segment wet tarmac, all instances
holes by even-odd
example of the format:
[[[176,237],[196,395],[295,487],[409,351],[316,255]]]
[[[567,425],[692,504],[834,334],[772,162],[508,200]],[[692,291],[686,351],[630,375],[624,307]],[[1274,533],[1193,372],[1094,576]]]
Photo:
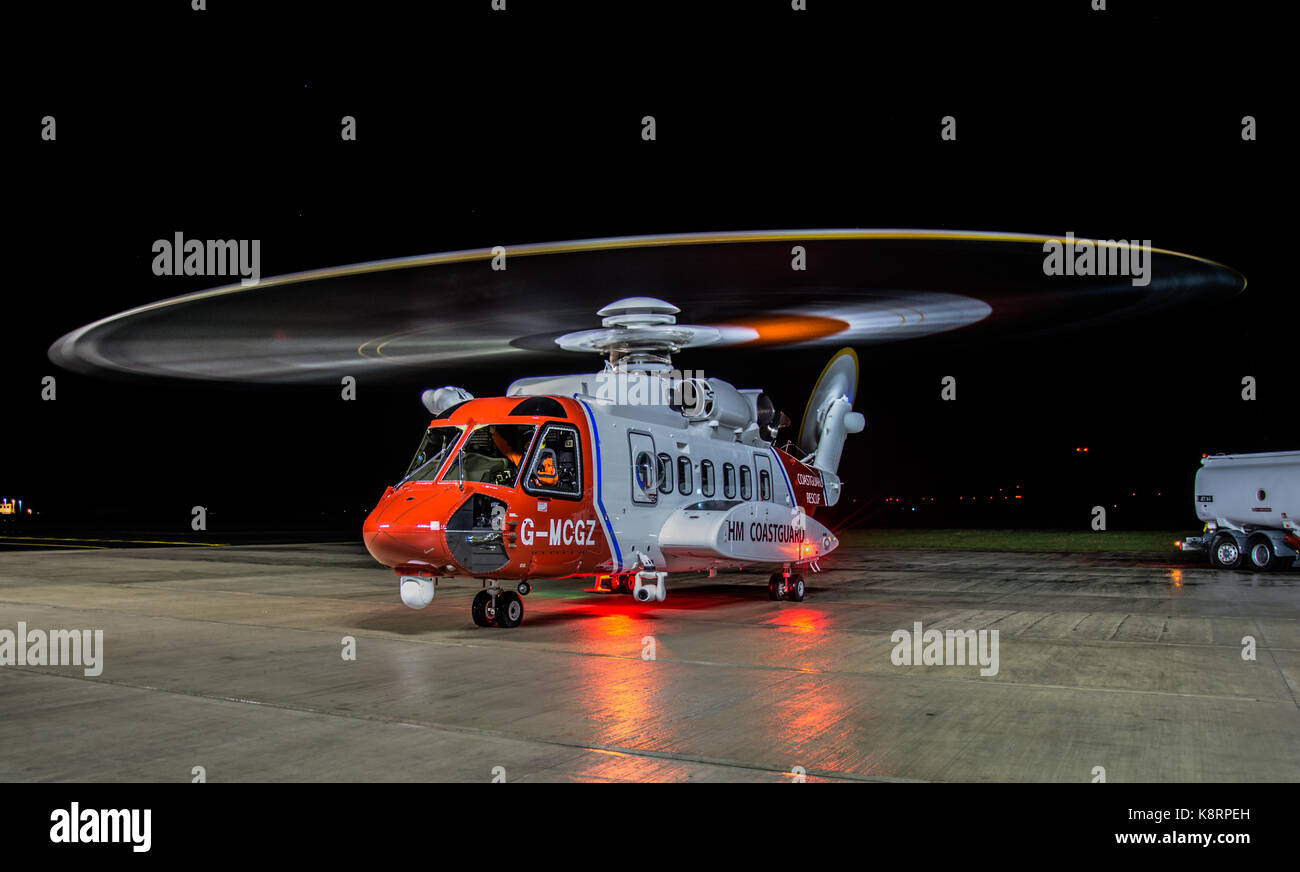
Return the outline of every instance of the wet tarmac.
[[[894,550],[840,552],[829,571],[810,577],[804,603],[768,601],[765,572],[673,578],[667,602],[642,605],[625,595],[584,592],[579,581],[537,582],[518,629],[476,628],[468,608],[478,582],[444,582],[432,606],[415,612],[399,603],[395,579],[355,544],[0,552],[0,628],[103,630],[102,674],[87,676],[85,666],[0,665],[0,780],[190,781],[199,766],[208,781],[592,781],[615,780],[788,781],[792,780],[1093,781],[1102,767],[1107,781],[1297,781],[1300,769],[1300,571],[1264,575],[1216,571],[1169,557]],[[930,630],[983,631],[986,654],[997,630],[997,670],[953,663],[898,665],[903,649],[951,658],[951,652],[911,647],[896,633]]]

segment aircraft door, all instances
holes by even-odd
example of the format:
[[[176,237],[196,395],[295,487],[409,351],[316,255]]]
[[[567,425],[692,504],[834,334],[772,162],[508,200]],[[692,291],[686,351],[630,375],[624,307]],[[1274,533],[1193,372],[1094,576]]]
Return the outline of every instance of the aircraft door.
[[[629,441],[631,466],[630,470],[632,503],[643,505],[655,505],[658,499],[658,462],[653,437],[645,432],[629,431],[628,436]]]

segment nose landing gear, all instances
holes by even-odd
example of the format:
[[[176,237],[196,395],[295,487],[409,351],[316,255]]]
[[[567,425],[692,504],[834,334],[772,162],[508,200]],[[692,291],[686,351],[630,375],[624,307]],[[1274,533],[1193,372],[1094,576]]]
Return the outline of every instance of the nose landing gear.
[[[485,627],[495,625],[502,628],[516,628],[522,621],[524,610],[521,596],[514,591],[504,591],[498,588],[483,590],[476,594],[471,606],[471,615],[476,626]],[[520,587],[527,586],[525,581]]]

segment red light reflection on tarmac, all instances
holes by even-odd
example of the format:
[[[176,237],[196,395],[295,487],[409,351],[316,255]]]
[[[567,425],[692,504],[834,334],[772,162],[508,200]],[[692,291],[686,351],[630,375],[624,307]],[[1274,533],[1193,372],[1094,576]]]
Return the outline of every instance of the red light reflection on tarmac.
[[[665,672],[657,663],[642,660],[643,638],[652,634],[653,624],[626,614],[612,613],[580,622],[577,628],[587,652],[606,656],[584,657],[578,667],[578,712],[585,730],[579,740],[598,746],[644,750],[665,750],[666,741],[671,741],[673,726],[668,715],[675,710],[672,695],[666,695]],[[663,761],[607,751],[587,755],[576,761],[573,776],[579,780],[672,780],[673,761]]]
[[[700,776],[700,749],[720,743],[728,749],[725,758],[771,768],[771,778],[783,780],[794,765],[813,771],[893,776],[897,767],[872,743],[874,695],[865,695],[853,663],[828,664],[830,653],[843,647],[844,640],[831,638],[835,624],[834,612],[801,604],[783,603],[753,626],[767,629],[761,639],[747,638],[742,644],[763,646],[757,663],[738,650],[733,663],[694,663],[671,659],[672,623],[664,608],[650,608],[623,598],[604,597],[571,611],[572,642],[587,655],[575,663],[573,698],[565,703],[575,720],[570,738],[587,746],[567,775],[578,781],[678,781]],[[728,601],[715,596],[678,597],[677,609],[726,608]],[[744,690],[718,697],[712,670],[737,670],[728,681],[742,681]],[[654,637],[655,662],[641,659],[648,637]]]
[[[781,662],[788,667],[805,671],[816,671],[819,667],[818,661],[826,655],[829,626],[829,614],[823,610],[807,607],[787,606],[777,610],[760,623],[775,628],[780,635]]]
[[[783,762],[810,770],[850,772],[865,775],[893,775],[897,768],[870,746],[873,699],[853,692],[852,683],[861,679],[825,673],[827,652],[842,649],[843,641],[830,639],[833,629],[832,614],[827,610],[806,606],[786,605],[761,622],[777,630],[776,651],[785,665],[800,672],[772,687],[773,703],[769,709],[772,748],[784,748],[791,759]],[[854,664],[831,664],[836,671],[855,672]]]

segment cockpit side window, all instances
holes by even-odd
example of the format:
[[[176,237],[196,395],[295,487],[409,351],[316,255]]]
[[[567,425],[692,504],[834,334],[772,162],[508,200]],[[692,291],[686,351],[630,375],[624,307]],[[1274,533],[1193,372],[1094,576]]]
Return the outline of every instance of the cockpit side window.
[[[429,427],[426,432],[415,455],[401,481],[433,481],[460,436],[461,428],[454,426]]]
[[[578,431],[570,424],[545,424],[537,443],[524,482],[524,491],[530,494],[554,496],[567,499],[579,499],[582,494],[581,451]]]
[[[536,430],[536,425],[497,424],[476,427],[466,439],[464,445],[443,476],[442,481],[484,482],[513,488],[518,480],[520,465],[529,448]]]

